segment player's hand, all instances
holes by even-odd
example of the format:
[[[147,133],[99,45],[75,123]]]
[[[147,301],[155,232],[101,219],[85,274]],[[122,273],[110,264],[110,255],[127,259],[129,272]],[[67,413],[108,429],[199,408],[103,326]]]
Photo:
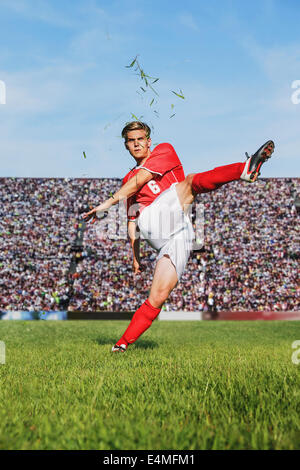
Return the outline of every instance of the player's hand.
[[[94,208],[89,211],[89,212],[82,214],[82,218],[87,222],[91,220],[92,220],[92,225],[98,219],[102,219],[106,217],[108,215],[108,211],[102,210],[102,211],[98,208]]]
[[[133,260],[133,269],[134,275],[139,274],[144,270],[143,266],[141,266],[140,262],[136,260]]]
[[[92,220],[92,225],[97,219],[97,215],[96,207],[88,212],[82,214],[82,218],[83,218],[85,222]]]

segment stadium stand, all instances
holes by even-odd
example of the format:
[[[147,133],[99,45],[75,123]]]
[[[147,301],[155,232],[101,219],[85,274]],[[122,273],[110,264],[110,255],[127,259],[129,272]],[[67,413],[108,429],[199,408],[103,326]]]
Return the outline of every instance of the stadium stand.
[[[90,179],[0,178],[0,310],[32,310],[131,311],[144,301],[151,283],[156,253],[142,241],[141,248],[144,274],[134,277],[131,271],[131,250],[126,237],[126,223],[124,217],[116,224],[114,211],[103,221],[87,226],[81,221],[80,214],[89,206],[98,204],[119,188],[121,181],[117,179]],[[253,185],[237,182],[226,185],[217,191],[199,196],[196,202],[204,204],[204,245],[201,250],[193,252],[179,285],[172,293],[164,308],[168,310],[203,311],[300,311],[299,266],[299,211],[300,178],[269,178],[260,180]],[[195,208],[192,216],[195,221]]]

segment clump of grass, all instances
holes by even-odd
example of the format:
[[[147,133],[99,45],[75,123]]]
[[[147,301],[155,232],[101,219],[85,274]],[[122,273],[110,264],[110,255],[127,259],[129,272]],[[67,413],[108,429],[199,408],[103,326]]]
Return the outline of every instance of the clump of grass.
[[[150,99],[149,106],[152,107],[153,103],[158,104],[157,98],[159,94],[153,86],[155,84],[159,81],[159,78],[151,76],[145,73],[144,69],[141,65],[138,59],[138,54],[131,62],[130,64],[125,66],[127,68],[133,68],[140,80],[141,80],[142,84],[136,92],[143,97],[143,95],[150,91],[151,94]],[[170,91],[176,96],[181,99],[186,99],[181,89],[179,93],[172,90]],[[175,104],[171,104],[171,108],[172,114],[168,117],[173,118],[176,114],[174,111]],[[130,117],[136,120],[141,120],[144,116],[137,117],[133,112]],[[156,117],[160,116],[158,109],[151,108],[153,112]],[[143,93],[141,95],[140,89]]]

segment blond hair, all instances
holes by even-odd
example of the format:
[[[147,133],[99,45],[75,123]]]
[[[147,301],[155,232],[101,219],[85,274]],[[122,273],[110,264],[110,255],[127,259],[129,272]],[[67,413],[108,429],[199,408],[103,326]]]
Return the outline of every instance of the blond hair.
[[[127,137],[128,132],[135,130],[143,130],[146,132],[146,136],[148,140],[150,138],[151,130],[149,126],[147,124],[140,121],[134,121],[126,124],[126,125],[123,129],[121,134],[122,136],[125,140],[125,142],[127,142],[128,136]]]

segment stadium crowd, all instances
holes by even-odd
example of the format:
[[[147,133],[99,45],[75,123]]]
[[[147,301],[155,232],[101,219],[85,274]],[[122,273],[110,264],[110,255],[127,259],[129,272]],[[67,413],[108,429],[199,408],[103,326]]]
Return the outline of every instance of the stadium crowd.
[[[117,179],[54,179],[2,178],[0,190],[0,310],[81,310],[85,311],[106,310],[133,310],[145,300],[150,287],[155,263],[155,253],[145,242],[141,241],[141,255],[144,271],[137,276],[133,276],[131,249],[127,239],[125,210],[121,207],[110,211],[107,218],[85,228],[83,239],[77,241],[78,231],[82,226],[81,213],[89,206],[98,204],[119,188],[121,181]],[[216,191],[199,196],[193,208],[192,219],[196,227],[199,222],[195,216],[201,203],[204,210],[204,244],[201,250],[192,252],[188,265],[177,288],[173,291],[164,308],[170,310],[236,311],[259,310],[300,310],[299,269],[299,216],[294,203],[296,194],[300,193],[300,179],[269,179],[260,179],[254,186],[240,181],[226,185]]]
[[[1,199],[0,212],[0,269],[1,309],[14,310],[30,310],[55,309],[67,303],[70,288],[67,274],[69,269],[71,244],[77,231],[76,227],[77,193],[73,189],[73,181],[57,179],[2,178],[0,194]]]

